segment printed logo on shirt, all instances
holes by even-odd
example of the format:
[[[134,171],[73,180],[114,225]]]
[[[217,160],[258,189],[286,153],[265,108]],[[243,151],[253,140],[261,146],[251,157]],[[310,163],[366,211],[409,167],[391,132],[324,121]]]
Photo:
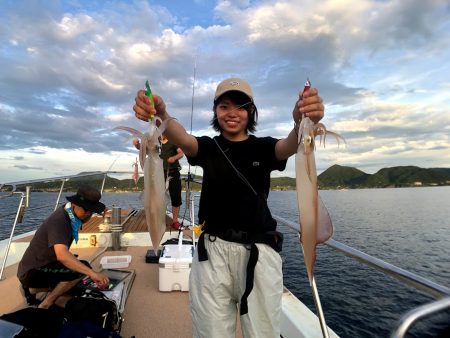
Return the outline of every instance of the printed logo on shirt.
[[[258,167],[260,164],[260,162],[256,161],[255,161],[251,164],[255,167]]]

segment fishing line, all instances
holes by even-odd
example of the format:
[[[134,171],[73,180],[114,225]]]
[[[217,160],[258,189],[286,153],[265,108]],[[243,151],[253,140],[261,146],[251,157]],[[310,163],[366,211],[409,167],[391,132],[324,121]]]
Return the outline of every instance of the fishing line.
[[[192,135],[193,125],[193,120],[194,102],[195,89],[196,73],[196,58],[195,56],[194,63],[193,82],[192,87],[192,91],[191,108],[190,127],[190,132]]]
[[[187,204],[185,208],[184,207],[184,212],[181,225],[183,226],[187,210],[190,210],[191,206],[190,199],[190,193],[191,167],[190,163],[188,161],[188,172],[185,189],[186,187],[186,192],[185,203]],[[196,74],[197,54],[196,56],[195,54],[194,59],[193,79],[192,88],[191,109],[190,124],[190,133],[192,136],[193,126],[193,120],[194,104],[195,88]]]
[[[102,184],[101,191],[102,194],[103,192],[104,186],[106,182],[106,178],[108,177],[108,172],[110,172],[112,168],[118,159],[121,155],[120,153],[113,161],[107,170],[105,175],[106,175]]]
[[[109,172],[112,168],[115,163],[121,155],[120,153],[113,161],[109,167],[106,172]]]

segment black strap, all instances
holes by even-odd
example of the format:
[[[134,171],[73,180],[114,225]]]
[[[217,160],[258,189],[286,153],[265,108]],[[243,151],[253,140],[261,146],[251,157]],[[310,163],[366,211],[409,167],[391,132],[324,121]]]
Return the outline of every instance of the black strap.
[[[216,138],[213,138],[213,139],[217,146],[220,150],[223,155],[229,163],[234,170],[238,176],[252,191],[256,196],[257,194],[257,193],[253,187],[241,172],[236,168],[217,142]]]
[[[259,251],[255,243],[254,239],[250,238],[246,232],[231,230],[232,231],[227,231],[226,235],[232,237],[222,238],[226,236],[217,236],[223,239],[229,241],[237,242],[245,244],[250,244],[250,254],[246,269],[246,288],[241,298],[240,307],[240,315],[248,314],[248,304],[247,299],[251,292],[253,288],[254,282],[254,273],[256,265],[258,261],[259,255]],[[208,256],[204,241],[206,232],[205,230],[200,236],[198,242],[197,248],[198,252],[198,257],[200,262],[208,260]],[[215,237],[215,235],[208,234],[208,237]],[[264,242],[259,240],[256,242]]]
[[[203,231],[199,237],[197,245],[198,257],[200,262],[208,260],[208,256],[204,241],[205,231]]]
[[[246,288],[241,298],[240,309],[240,314],[241,316],[248,313],[248,304],[247,299],[253,288],[254,282],[254,273],[255,269],[259,256],[259,251],[255,243],[252,243],[250,247],[250,253],[249,260],[247,264],[246,277]]]

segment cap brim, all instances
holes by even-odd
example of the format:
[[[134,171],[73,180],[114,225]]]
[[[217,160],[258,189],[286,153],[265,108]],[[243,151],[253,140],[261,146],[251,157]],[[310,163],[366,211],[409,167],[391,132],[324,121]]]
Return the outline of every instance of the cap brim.
[[[74,203],[76,203],[78,200],[77,195],[74,195],[70,196],[66,196],[66,198],[69,202]]]
[[[218,102],[216,101],[220,99],[220,98],[226,94],[234,93],[238,93],[243,95],[247,97],[251,103],[252,101],[253,103],[253,98],[250,96],[245,92],[241,90],[233,89],[231,90],[227,90],[217,94],[219,95],[214,98],[214,102]]]

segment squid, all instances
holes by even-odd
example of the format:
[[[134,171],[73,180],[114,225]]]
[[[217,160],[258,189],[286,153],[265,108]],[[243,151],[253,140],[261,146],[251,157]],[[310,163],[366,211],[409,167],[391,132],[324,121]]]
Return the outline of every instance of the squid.
[[[299,221],[301,232],[299,236],[309,281],[313,294],[319,316],[323,337],[329,337],[314,277],[314,268],[316,257],[316,245],[325,242],[333,236],[333,228],[330,216],[326,208],[318,194],[316,165],[314,153],[315,149],[315,136],[320,135],[320,143],[325,143],[325,138],[328,134],[334,136],[339,144],[341,140],[346,141],[339,135],[327,130],[325,126],[321,123],[315,124],[309,117],[303,116],[298,129],[298,147],[295,159],[296,186],[299,214]],[[311,86],[309,80],[307,80],[303,93],[307,91]]]
[[[160,157],[160,147],[159,138],[164,131],[170,119],[163,121],[158,116],[150,116],[149,123],[149,128],[147,132],[143,133],[133,128],[122,126],[114,128],[116,130],[123,130],[131,133],[133,137],[140,139],[139,156],[139,162],[144,174],[144,188],[143,201],[147,227],[150,234],[153,249],[156,255],[166,227],[165,212],[166,208],[165,195],[165,184],[162,159]],[[149,98],[152,105],[154,105],[153,97],[147,80],[146,85],[146,94]]]
[[[136,160],[132,165],[133,169],[133,173],[132,177],[134,181],[136,186],[137,186],[138,181],[139,179],[138,162],[137,157]]]

